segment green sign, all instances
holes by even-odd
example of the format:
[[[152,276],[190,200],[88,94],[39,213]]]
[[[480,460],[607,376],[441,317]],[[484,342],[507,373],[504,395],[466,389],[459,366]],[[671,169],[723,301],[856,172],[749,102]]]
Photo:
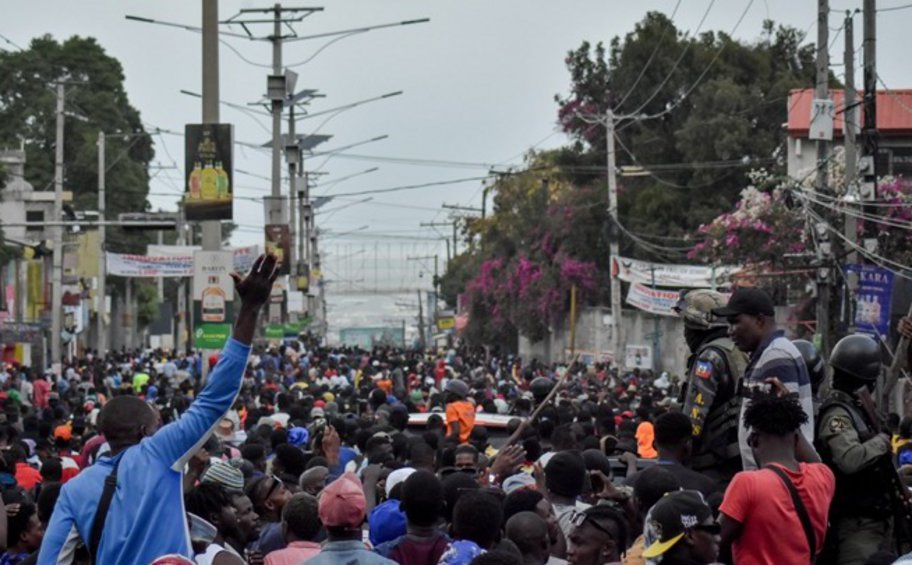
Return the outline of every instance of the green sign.
[[[199,349],[222,349],[227,341],[231,334],[231,324],[223,324],[207,323],[198,325],[194,331],[194,346]]]
[[[264,332],[264,336],[269,339],[280,339],[284,338],[284,325],[271,324],[266,326]]]

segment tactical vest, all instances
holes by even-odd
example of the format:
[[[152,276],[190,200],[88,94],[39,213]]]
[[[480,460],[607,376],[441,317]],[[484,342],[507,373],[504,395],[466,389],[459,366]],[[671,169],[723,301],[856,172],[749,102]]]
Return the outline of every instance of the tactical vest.
[[[853,474],[846,474],[834,463],[832,454],[827,444],[820,440],[820,429],[818,429],[815,445],[822,459],[834,473],[836,484],[835,493],[831,505],[830,513],[833,518],[859,516],[877,519],[882,519],[892,515],[893,509],[889,482],[885,481],[883,472],[878,463],[870,464]],[[871,428],[852,396],[839,390],[832,390],[820,407],[818,426],[822,426],[828,410],[838,406],[848,413],[860,442],[864,443],[878,433]]]
[[[734,461],[738,465],[732,465],[732,474],[740,467],[740,451],[738,441],[738,430],[740,422],[741,399],[738,393],[738,387],[748,363],[748,357],[737,348],[729,337],[721,337],[702,344],[693,357],[698,358],[706,349],[711,348],[723,355],[726,366],[726,374],[717,376],[717,391],[704,424],[703,432],[700,437],[694,444],[694,452],[691,458],[691,464],[694,470],[703,470],[722,467],[725,462]]]

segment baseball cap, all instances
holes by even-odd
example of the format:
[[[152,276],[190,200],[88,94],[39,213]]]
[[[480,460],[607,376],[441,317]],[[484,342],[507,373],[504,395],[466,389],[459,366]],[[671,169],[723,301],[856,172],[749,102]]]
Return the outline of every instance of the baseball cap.
[[[535,479],[529,474],[524,472],[520,472],[509,477],[503,481],[502,488],[504,492],[508,495],[516,491],[526,488],[534,488],[536,485]]]
[[[66,425],[60,425],[55,428],[53,436],[56,439],[60,439],[66,441],[72,440],[72,431],[70,427]]]
[[[404,467],[392,471],[388,476],[385,483],[385,488],[386,496],[389,497],[393,489],[396,485],[405,481],[411,474],[415,472],[415,469],[411,467]]]
[[[407,533],[407,526],[405,513],[401,509],[399,500],[388,500],[374,508],[369,517],[369,539],[372,545],[376,546],[382,543],[393,540]]]
[[[318,511],[321,522],[328,527],[337,527],[358,528],[363,522],[365,515],[366,502],[361,482],[353,472],[349,471],[344,474],[338,479],[327,486],[322,492],[319,503]]]
[[[712,518],[712,510],[705,501],[701,493],[692,489],[667,493],[648,511],[644,524],[644,536],[647,544],[642,554],[644,558],[650,559],[662,555],[675,545],[685,534],[687,530],[700,525],[708,519]]]
[[[727,305],[721,308],[716,308],[711,311],[713,315],[724,318],[734,317],[740,314],[775,316],[774,305],[771,298],[764,290],[757,288],[738,288],[732,294]]]

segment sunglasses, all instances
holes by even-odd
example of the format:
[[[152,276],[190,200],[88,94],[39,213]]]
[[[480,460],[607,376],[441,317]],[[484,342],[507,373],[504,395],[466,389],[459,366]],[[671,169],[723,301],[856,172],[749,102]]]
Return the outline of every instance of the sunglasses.
[[[608,535],[613,541],[615,534],[602,525],[596,520],[591,519],[588,515],[583,512],[578,512],[571,518],[570,523],[575,527],[579,527],[588,522],[588,523],[601,532]]]
[[[692,527],[691,529],[701,531],[711,535],[721,535],[721,525],[715,522],[710,524],[700,524]]]
[[[274,481],[266,493],[265,497],[262,499],[264,502],[270,498],[275,492],[277,490],[284,485],[283,481],[274,475],[268,476]]]

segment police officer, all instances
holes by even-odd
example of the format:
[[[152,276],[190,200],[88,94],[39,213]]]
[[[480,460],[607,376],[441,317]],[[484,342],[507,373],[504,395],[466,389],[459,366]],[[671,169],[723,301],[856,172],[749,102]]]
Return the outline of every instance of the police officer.
[[[712,309],[724,307],[727,301],[720,293],[706,289],[683,291],[675,309],[684,322],[684,337],[692,354],[688,360],[688,372],[683,395],[683,412],[690,417],[693,426],[694,444],[690,462],[692,468],[726,484],[741,468],[738,435],[741,404],[738,387],[748,362],[747,356],[737,348],[728,336],[728,326],[725,320],[717,320],[712,313]]]
[[[869,336],[855,334],[843,338],[834,347],[829,361],[833,369],[833,387],[820,406],[817,434],[817,447],[823,460],[835,472],[836,488],[830,511],[831,530],[826,539],[834,544],[835,562],[841,565],[862,565],[874,553],[881,549],[889,549],[893,541],[893,487],[885,477],[883,465],[890,465],[891,437],[882,431],[876,422],[872,422],[861,407],[857,391],[863,388],[872,390],[881,371],[880,345]]]

